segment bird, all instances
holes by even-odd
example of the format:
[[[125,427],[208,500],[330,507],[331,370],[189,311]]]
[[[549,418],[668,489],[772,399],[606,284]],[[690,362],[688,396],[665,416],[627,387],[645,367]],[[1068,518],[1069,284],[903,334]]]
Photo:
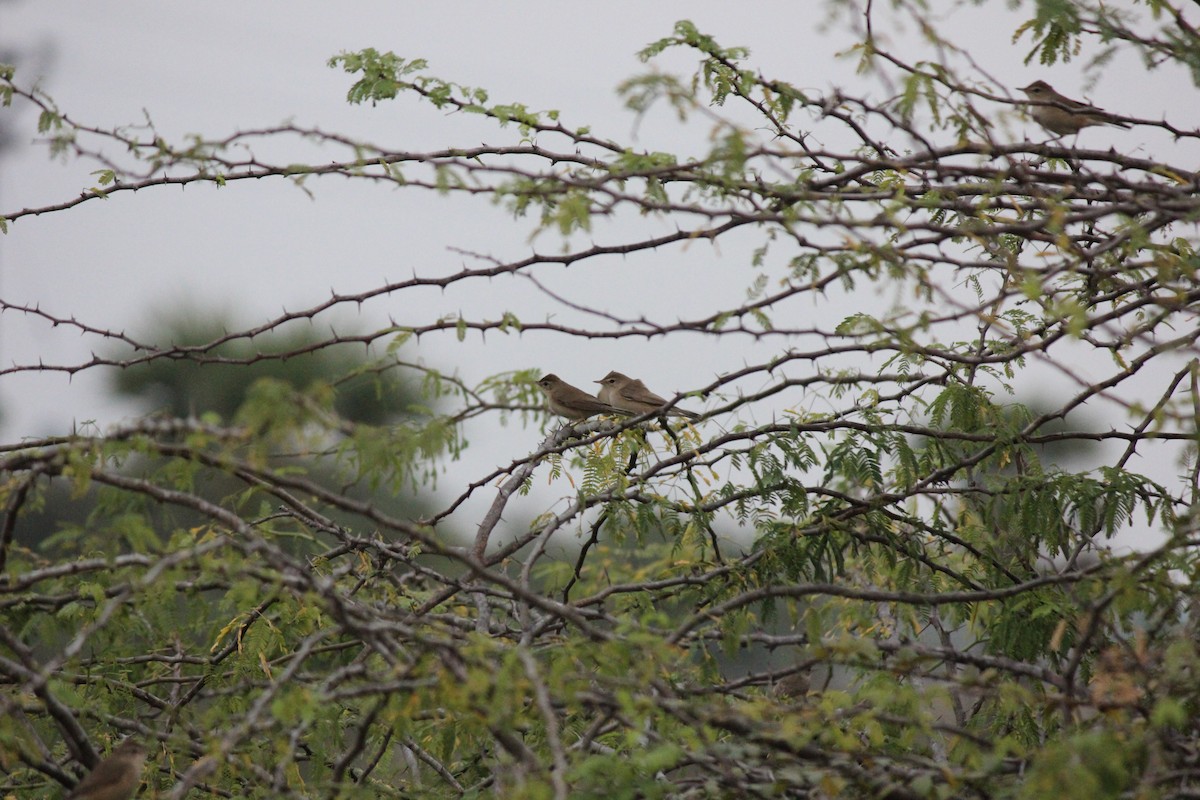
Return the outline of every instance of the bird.
[[[622,414],[621,409],[615,407],[582,390],[563,381],[556,375],[552,373],[544,376],[537,381],[537,385],[547,397],[547,405],[550,411],[573,422],[577,422],[597,414]]]
[[[778,699],[784,700],[802,698],[806,696],[810,688],[811,680],[807,669],[798,669],[775,682],[771,690],[771,694]]]
[[[623,411],[637,415],[662,409],[668,404],[667,400],[649,390],[641,380],[634,379],[615,371],[610,371],[605,377],[594,382],[602,385],[599,394],[600,400]],[[694,420],[699,418],[699,414],[674,407],[665,413],[672,416],[679,416]]]
[[[147,750],[143,744],[134,738],[130,737],[121,742],[109,755],[98,763],[76,786],[64,800],[129,800],[137,790],[147,755]]]
[[[1030,113],[1034,120],[1046,130],[1058,136],[1077,134],[1084,127],[1099,125],[1107,125],[1125,128],[1131,128],[1129,124],[1121,121],[1107,111],[1064,96],[1055,91],[1049,84],[1041,80],[1037,80],[1022,89],[1032,103],[1030,107]]]

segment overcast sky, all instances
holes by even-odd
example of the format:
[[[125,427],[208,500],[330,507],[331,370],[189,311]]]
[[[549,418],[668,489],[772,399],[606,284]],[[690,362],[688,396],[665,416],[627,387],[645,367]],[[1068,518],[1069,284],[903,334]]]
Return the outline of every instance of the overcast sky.
[[[883,91],[855,74],[855,60],[836,56],[856,41],[845,21],[823,24],[825,3],[610,2],[600,6],[568,3],[212,2],[186,4],[144,0],[115,3],[16,1],[0,5],[0,45],[17,63],[19,84],[36,81],[73,120],[100,127],[140,123],[147,114],[169,139],[196,132],[211,137],[290,121],[407,150],[501,142],[504,134],[475,118],[450,116],[411,101],[351,107],[344,100],[352,78],[325,65],[333,54],[370,47],[429,60],[432,75],[488,90],[492,99],[560,110],[567,126],[591,125],[597,133],[649,149],[697,152],[707,140],[709,124],[699,119],[681,128],[664,108],[638,123],[614,91],[622,80],[647,69],[634,54],[685,17],[726,45],[748,45],[755,68],[808,90]],[[0,297],[113,330],[145,330],[159,314],[185,300],[229,309],[248,324],[323,301],[331,291],[351,293],[412,275],[433,276],[477,265],[452,247],[510,260],[562,247],[550,234],[529,242],[530,225],[481,199],[445,198],[334,178],[309,183],[313,198],[280,179],[214,187],[161,188],[89,202],[67,212],[21,219],[0,242]],[[462,345],[451,335],[424,339],[414,356],[473,382],[498,371],[538,367],[582,385],[614,368],[642,376],[661,394],[687,390],[769,354],[780,345],[680,336],[666,340],[575,343],[547,335],[469,337]],[[670,320],[708,314],[726,298],[740,299],[753,277],[733,238],[717,250],[706,243],[583,269],[543,268],[536,275],[558,294],[620,316]],[[1197,95],[1182,73],[1146,72],[1132,56],[1120,58],[1095,87],[1084,87],[1082,58],[1048,70],[1022,64],[1029,41],[1010,42],[1021,16],[994,2],[981,9],[944,3],[947,30],[959,30],[978,66],[1013,89],[1041,76],[1063,91],[1129,114],[1158,117],[1170,108],[1175,123],[1196,125],[1198,102],[1183,109],[1169,98]],[[19,374],[0,378],[4,439],[65,431],[74,422],[97,419],[106,427],[129,410],[96,404],[108,376],[88,371],[78,376]],[[368,326],[461,313],[492,319],[508,309],[527,319],[574,319],[573,314],[523,281],[496,281],[449,292],[386,298],[338,316]],[[50,161],[34,133],[35,114],[18,103],[16,145],[0,163],[0,213],[67,200],[92,184],[93,164]],[[77,363],[101,343],[10,312],[0,317],[0,358],[5,362]],[[1090,129],[1084,143],[1154,153],[1166,141],[1155,131]],[[492,452],[466,474],[483,475],[500,456],[520,457],[540,438],[519,426],[497,433]],[[910,63],[928,57],[907,25],[879,28]],[[697,59],[677,55],[655,62],[656,68],[687,74]],[[629,231],[600,223],[592,235],[600,244],[621,241]],[[831,325],[850,309],[814,306],[803,311]],[[759,416],[809,402],[797,394]],[[1028,130],[1014,117],[1014,136]]]

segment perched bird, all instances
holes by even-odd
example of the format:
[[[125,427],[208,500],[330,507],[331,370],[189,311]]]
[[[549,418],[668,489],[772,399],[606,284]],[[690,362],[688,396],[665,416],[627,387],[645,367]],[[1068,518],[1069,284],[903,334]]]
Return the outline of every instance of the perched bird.
[[[668,401],[649,390],[641,380],[634,379],[615,371],[610,371],[605,377],[594,382],[602,385],[599,395],[600,400],[625,412],[637,415],[661,409],[667,405]],[[689,419],[696,419],[700,416],[693,412],[678,408],[671,408],[667,415],[685,417]]]
[[[1038,80],[1021,89],[1032,102],[1029,108],[1032,118],[1048,131],[1059,136],[1078,133],[1084,127],[1099,125],[1108,125],[1125,128],[1132,127],[1108,112],[1082,102],[1068,98],[1060,94],[1044,81]]]
[[[802,669],[791,673],[776,682],[771,689],[771,694],[778,699],[795,699],[805,697],[811,685],[811,680],[807,669]]]
[[[137,791],[148,750],[138,741],[130,736],[117,746],[110,755],[100,761],[66,797],[65,800],[128,800]]]
[[[563,381],[556,374],[547,374],[537,381],[537,385],[547,397],[547,405],[550,411],[576,423],[596,414],[619,414],[623,413],[620,409],[602,401],[596,397]]]

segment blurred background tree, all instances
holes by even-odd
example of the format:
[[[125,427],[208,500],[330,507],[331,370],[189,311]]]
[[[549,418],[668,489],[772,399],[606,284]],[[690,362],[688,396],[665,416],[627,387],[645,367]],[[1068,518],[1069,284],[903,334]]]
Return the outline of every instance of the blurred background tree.
[[[143,409],[176,417],[201,416],[212,411],[226,421],[234,418],[257,381],[266,377],[302,392],[323,384],[335,393],[333,409],[349,422],[376,425],[393,424],[412,416],[423,400],[417,388],[402,383],[395,368],[380,367],[366,345],[351,343],[328,345],[329,337],[338,334],[302,324],[266,331],[256,338],[230,337],[230,333],[245,329],[219,309],[203,309],[185,305],[157,315],[162,321],[142,338],[185,354],[189,349],[202,350],[208,358],[202,362],[184,357],[149,359],[112,373],[116,393],[136,401]],[[113,359],[133,359],[140,355],[136,350],[110,352]],[[348,324],[342,338],[352,339],[357,335]],[[221,341],[215,348],[206,346]]]

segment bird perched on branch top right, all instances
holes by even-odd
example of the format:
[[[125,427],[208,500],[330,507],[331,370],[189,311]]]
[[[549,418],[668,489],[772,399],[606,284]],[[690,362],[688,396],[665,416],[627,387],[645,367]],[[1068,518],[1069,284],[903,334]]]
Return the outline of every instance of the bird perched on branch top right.
[[[1058,93],[1046,81],[1038,80],[1021,89],[1030,100],[1029,113],[1038,124],[1048,131],[1058,136],[1076,134],[1086,126],[1107,125],[1126,128],[1132,127],[1127,123],[1123,122],[1107,111],[1067,97]]]
[[[669,403],[666,399],[650,391],[641,380],[633,379],[619,372],[610,371],[605,377],[595,382],[602,386],[598,394],[599,400],[625,412],[638,415],[664,408]],[[694,420],[700,417],[694,412],[675,407],[666,412],[669,416],[678,416]]]

